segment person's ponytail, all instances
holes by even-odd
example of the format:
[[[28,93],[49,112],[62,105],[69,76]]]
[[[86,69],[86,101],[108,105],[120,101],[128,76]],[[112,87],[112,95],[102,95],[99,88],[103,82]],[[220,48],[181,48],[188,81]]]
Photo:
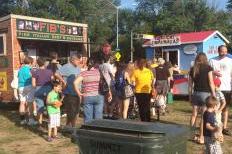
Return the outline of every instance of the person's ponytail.
[[[87,69],[88,71],[92,69],[93,68],[95,64],[93,59],[88,59],[87,62]]]

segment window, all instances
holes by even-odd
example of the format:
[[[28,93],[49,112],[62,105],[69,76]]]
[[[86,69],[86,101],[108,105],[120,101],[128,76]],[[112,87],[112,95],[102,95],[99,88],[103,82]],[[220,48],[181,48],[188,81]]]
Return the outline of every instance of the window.
[[[0,34],[0,56],[3,55],[7,54],[6,53],[6,39],[5,34]]]

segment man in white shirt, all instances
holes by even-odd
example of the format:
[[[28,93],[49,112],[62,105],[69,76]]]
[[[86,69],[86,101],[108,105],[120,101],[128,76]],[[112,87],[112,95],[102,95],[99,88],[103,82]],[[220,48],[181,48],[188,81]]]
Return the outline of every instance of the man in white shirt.
[[[113,94],[112,92],[113,88],[112,87],[112,83],[114,75],[112,71],[113,68],[111,64],[110,63],[110,57],[111,56],[108,55],[104,56],[103,61],[104,59],[104,63],[100,65],[99,66],[100,73],[102,74],[106,81],[110,90],[109,93],[105,94],[105,98],[104,111],[104,117],[107,118],[112,118],[113,116],[113,108],[114,104],[111,102],[113,102],[112,100]]]
[[[227,125],[228,118],[229,112],[229,107],[231,100],[232,81],[232,58],[229,57],[227,47],[224,45],[222,45],[218,47],[218,54],[220,54],[216,57],[211,59],[210,61],[210,65],[213,67],[214,71],[214,75],[219,77],[221,81],[221,84],[220,89],[224,95],[226,99],[226,106],[223,110],[223,120],[224,118],[223,125],[223,134],[227,135],[231,135],[231,132],[228,130]]]

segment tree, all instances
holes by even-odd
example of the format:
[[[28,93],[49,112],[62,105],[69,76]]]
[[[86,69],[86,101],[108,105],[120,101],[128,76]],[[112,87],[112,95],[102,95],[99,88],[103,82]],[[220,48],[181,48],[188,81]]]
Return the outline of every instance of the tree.
[[[228,11],[232,12],[232,0],[228,0],[227,5],[226,7]]]
[[[8,15],[11,11],[12,7],[14,4],[14,0],[7,0],[9,1],[4,0],[0,0],[0,15],[3,16]]]
[[[146,22],[150,24],[151,28],[150,26],[151,29],[150,29],[152,33],[159,33],[159,31],[156,27],[157,20],[156,19],[159,13],[163,8],[164,2],[164,0],[137,0],[135,1],[139,4],[138,5],[136,9],[138,14],[141,20],[142,19],[146,21]]]
[[[232,6],[232,0],[228,0],[227,8],[228,12],[222,11],[224,10],[219,11],[215,8],[209,6],[206,0],[135,0],[139,4],[135,10],[119,8],[119,45],[121,50],[126,51],[130,51],[130,32],[133,31],[136,33],[146,33],[158,35],[163,34],[171,34],[183,32],[187,32],[207,30],[219,30],[231,40],[232,40],[232,24],[231,20]],[[10,13],[33,16],[61,20],[83,23],[88,24],[88,36],[93,44],[91,44],[92,51],[97,51],[101,49],[101,45],[107,41],[115,47],[116,37],[116,10],[112,3],[119,7],[121,0],[0,0],[0,16],[4,16]],[[137,46],[141,46],[141,42],[134,42]],[[128,53],[123,56],[128,57]]]

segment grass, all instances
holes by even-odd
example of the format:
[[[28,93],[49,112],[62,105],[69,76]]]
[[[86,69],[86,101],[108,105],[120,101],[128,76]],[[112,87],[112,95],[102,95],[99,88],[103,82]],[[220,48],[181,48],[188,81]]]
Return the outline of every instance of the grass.
[[[18,115],[16,111],[2,110],[0,110],[0,119],[1,123],[0,128],[0,154],[12,154],[16,153],[23,154],[38,154],[43,154],[50,153],[54,154],[65,153],[77,153],[78,151],[78,146],[72,143],[69,137],[63,137],[60,139],[51,143],[49,143],[45,140],[46,134],[46,130],[43,131],[45,132],[38,132],[36,128],[21,127],[18,123],[19,119],[18,120]]]
[[[189,125],[190,118],[191,114],[191,106],[188,102],[184,101],[175,101],[174,103],[169,105],[170,110],[171,110],[169,114],[166,116],[161,117],[161,120],[178,123],[179,124]],[[190,141],[188,141],[187,148],[188,154],[203,154],[204,149],[204,145],[199,145]],[[225,138],[225,140],[223,144],[222,143],[223,152],[226,154],[232,154],[232,137],[224,136]],[[232,128],[231,118],[230,120],[229,118],[229,128]],[[232,113],[232,109],[230,107],[230,113]],[[198,117],[198,124],[200,120]]]
[[[0,128],[0,154],[11,154],[15,153],[32,154],[30,153],[40,154],[53,153],[51,154],[68,153],[78,153],[78,148],[76,144],[72,144],[69,137],[64,137],[54,142],[50,143],[46,142],[45,138],[46,136],[46,130],[43,132],[38,132],[36,128],[22,127],[18,125],[18,121],[19,121],[17,112],[12,110],[0,110],[0,119],[1,123]],[[189,103],[185,101],[176,101],[168,106],[170,113],[166,114],[165,116],[161,116],[161,121],[166,121],[180,124],[189,125],[189,121],[191,113],[191,107]],[[198,145],[188,140],[187,146],[188,154],[203,154],[204,146],[202,145]],[[222,145],[224,153],[227,154],[232,154],[232,137],[225,136],[225,141]],[[229,122],[229,127],[232,128],[231,116]],[[232,110],[229,112],[232,113]],[[79,124],[80,126],[80,121]]]

